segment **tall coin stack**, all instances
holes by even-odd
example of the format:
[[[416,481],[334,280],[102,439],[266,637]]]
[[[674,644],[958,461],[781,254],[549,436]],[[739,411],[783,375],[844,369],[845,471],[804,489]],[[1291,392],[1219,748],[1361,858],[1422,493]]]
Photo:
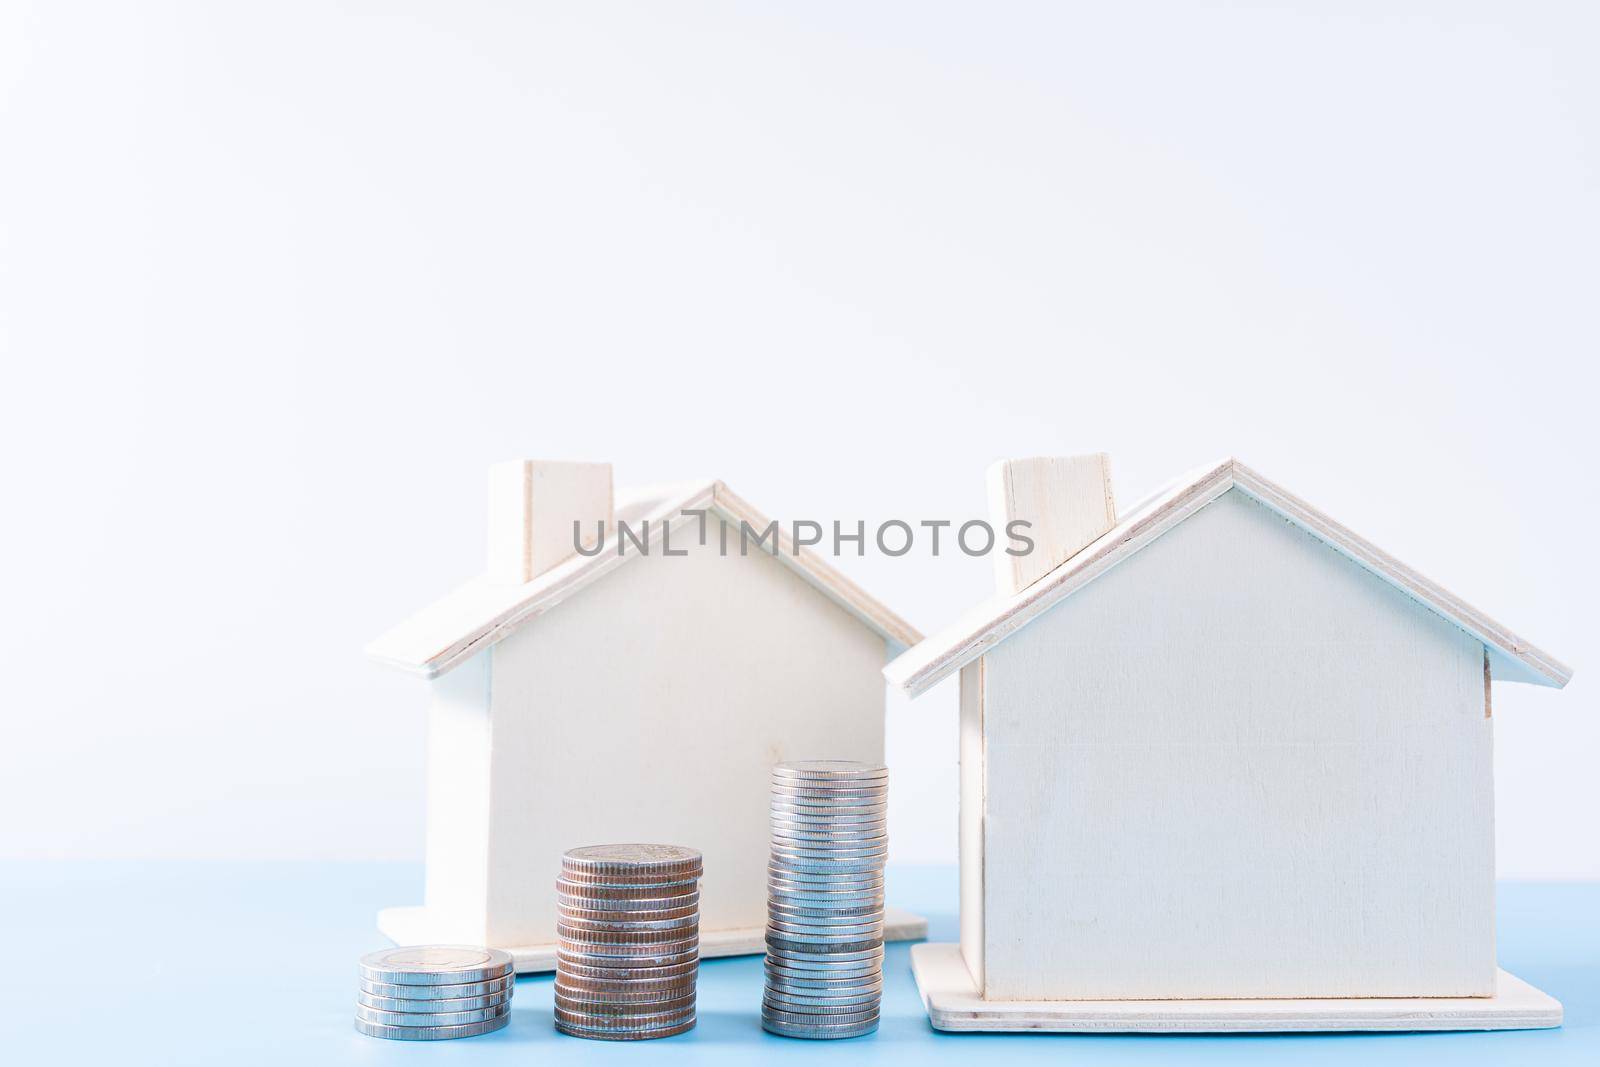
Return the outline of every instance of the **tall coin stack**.
[[[699,879],[703,870],[702,855],[692,848],[653,844],[618,844],[576,848],[565,853],[557,882],[558,906],[555,1026],[561,1032],[574,1036],[611,1040],[638,1040],[671,1036],[694,1028],[698,961]]]
[[[355,1024],[357,1030],[370,1036],[397,1040],[438,1040],[473,1036],[497,1030],[507,1025],[515,978],[513,958],[504,951],[470,946],[438,945],[388,949],[368,954],[360,959],[360,982]]]
[[[886,817],[887,772],[883,766],[832,760],[777,764],[772,771],[771,848],[763,1028],[774,1034],[817,1039],[856,1037],[875,1031],[878,1025],[882,983],[883,872],[887,850]]]

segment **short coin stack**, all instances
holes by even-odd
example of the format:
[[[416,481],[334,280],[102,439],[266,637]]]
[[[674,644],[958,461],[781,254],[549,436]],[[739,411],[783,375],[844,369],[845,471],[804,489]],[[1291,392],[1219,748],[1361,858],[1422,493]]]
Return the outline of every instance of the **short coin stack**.
[[[802,1038],[848,1038],[873,1032],[878,1025],[882,983],[883,871],[887,849],[886,820],[887,771],[883,766],[843,761],[781,763],[773,768],[771,811],[771,849],[763,1027],[771,1033]]]
[[[703,870],[702,855],[694,849],[658,844],[616,844],[573,849],[564,854],[558,882],[558,935],[554,1022],[559,1031],[574,1036],[612,1040],[640,1040],[680,1034],[694,1027],[698,963],[699,879]]]
[[[507,1026],[515,978],[513,959],[507,952],[479,947],[442,945],[386,949],[361,958],[355,1029],[372,1037],[403,1040],[437,1040],[474,1036]]]

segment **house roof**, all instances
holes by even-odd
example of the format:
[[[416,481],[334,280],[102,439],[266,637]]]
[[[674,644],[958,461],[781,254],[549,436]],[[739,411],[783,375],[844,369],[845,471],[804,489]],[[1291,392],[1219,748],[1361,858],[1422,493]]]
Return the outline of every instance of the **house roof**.
[[[477,577],[412,616],[367,646],[367,654],[380,661],[432,679],[509,635],[516,627],[547,611],[614,570],[644,554],[630,548],[626,555],[617,553],[618,531],[614,525],[599,554],[575,556],[524,584],[508,584]],[[614,517],[637,533],[648,519],[648,548],[654,552],[668,527],[674,532],[700,520],[684,511],[706,509],[737,525],[742,520],[760,532],[770,521],[719,481],[619,492]],[[912,647],[923,638],[920,633],[811,551],[797,550],[780,523],[776,559],[896,648]]]
[[[1016,594],[983,602],[964,617],[892,661],[883,672],[891,684],[916,696],[975,659],[1026,624],[1105,573],[1230,489],[1237,489],[1282,516],[1484,644],[1494,678],[1560,687],[1572,677],[1570,668],[1251,469],[1231,458],[1192,473],[1133,508],[1111,529],[1043,577]]]

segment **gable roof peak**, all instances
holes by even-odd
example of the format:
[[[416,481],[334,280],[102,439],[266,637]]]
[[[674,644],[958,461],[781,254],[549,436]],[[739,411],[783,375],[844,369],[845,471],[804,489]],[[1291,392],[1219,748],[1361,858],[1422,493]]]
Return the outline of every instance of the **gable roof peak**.
[[[428,678],[437,677],[508,636],[516,628],[645,553],[618,551],[623,524],[653,550],[667,532],[698,521],[697,511],[709,511],[732,523],[747,522],[755,530],[765,530],[771,521],[718,480],[620,490],[615,496],[613,522],[606,527],[606,538],[592,555],[576,554],[523,583],[507,583],[487,574],[469,581],[395,627],[367,646],[366,653],[376,660]],[[922,634],[815,553],[795,546],[788,532],[779,527],[774,558],[883,639],[893,649],[909,648],[922,640]]]
[[[1571,679],[1572,669],[1231,456],[1195,470],[1157,491],[1121,516],[1116,525],[1034,583],[1013,594],[982,602],[960,619],[889,663],[883,672],[890,683],[915,697],[955,672],[1058,603],[1107,572],[1229,490],[1238,489],[1428,609],[1482,641],[1495,678],[1561,688]]]

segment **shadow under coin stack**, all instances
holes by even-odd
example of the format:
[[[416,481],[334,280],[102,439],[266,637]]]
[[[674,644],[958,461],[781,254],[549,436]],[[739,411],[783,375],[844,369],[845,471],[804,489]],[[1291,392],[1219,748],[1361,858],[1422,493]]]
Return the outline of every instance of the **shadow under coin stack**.
[[[680,1034],[694,1027],[698,961],[699,879],[703,871],[702,854],[691,848],[652,844],[616,844],[579,848],[565,852],[556,886],[558,896],[557,965],[555,984],[555,1026],[560,1032],[581,1037],[614,1040],[642,1040]]]
[[[764,1029],[775,1034],[810,1039],[849,1038],[873,1032],[878,1026],[882,987],[884,870],[887,849],[886,816],[887,770],[882,766],[844,761],[811,761],[779,764],[773,768],[765,994],[762,1015]]]
[[[508,1023],[515,978],[513,959],[507,952],[479,947],[442,945],[394,948],[362,956],[355,1028],[367,1036],[401,1040],[438,1040],[475,1036],[500,1029]]]

